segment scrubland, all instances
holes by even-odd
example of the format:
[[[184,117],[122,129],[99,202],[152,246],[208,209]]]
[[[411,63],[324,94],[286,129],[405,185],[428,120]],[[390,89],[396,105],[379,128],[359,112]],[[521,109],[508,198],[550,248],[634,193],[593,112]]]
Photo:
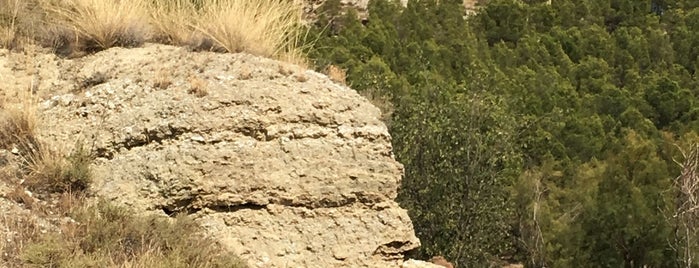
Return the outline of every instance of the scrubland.
[[[221,250],[212,240],[206,237],[192,220],[184,216],[138,216],[132,211],[93,198],[89,192],[92,175],[89,168],[94,156],[89,145],[82,141],[72,144],[51,144],[38,137],[37,130],[42,128],[36,109],[39,98],[33,94],[31,84],[21,91],[0,86],[0,160],[0,190],[7,189],[0,199],[0,266],[5,267],[245,267],[238,258]],[[127,0],[113,1],[91,0],[0,0],[0,48],[22,53],[28,47],[42,47],[62,57],[77,57],[113,47],[137,47],[148,41],[186,47],[194,51],[243,52],[304,65],[305,59],[298,44],[301,28],[302,7],[298,1],[279,1],[175,0],[171,1]]]

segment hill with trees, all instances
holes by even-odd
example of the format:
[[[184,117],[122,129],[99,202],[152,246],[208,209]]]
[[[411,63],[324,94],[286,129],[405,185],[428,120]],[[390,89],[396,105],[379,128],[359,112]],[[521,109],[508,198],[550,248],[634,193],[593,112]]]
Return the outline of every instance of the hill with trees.
[[[698,266],[697,215],[691,202],[698,194],[692,189],[691,150],[699,140],[699,79],[699,1],[568,0],[544,1],[491,0],[481,5],[477,14],[465,18],[461,0],[416,0],[403,7],[397,1],[371,0],[368,22],[358,21],[352,10],[342,10],[337,0],[325,4],[310,36],[314,45],[309,53],[319,70],[331,65],[346,70],[346,82],[385,108],[397,159],[405,165],[406,172],[399,196],[402,207],[407,207],[423,245],[416,257],[443,255],[460,267],[481,267],[519,261],[530,267],[692,267]]]

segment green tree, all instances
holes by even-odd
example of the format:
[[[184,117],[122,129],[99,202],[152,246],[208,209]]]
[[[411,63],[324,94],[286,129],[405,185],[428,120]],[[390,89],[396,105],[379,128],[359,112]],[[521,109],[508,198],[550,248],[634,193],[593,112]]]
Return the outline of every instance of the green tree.
[[[672,204],[668,195],[672,179],[666,162],[659,157],[657,147],[652,140],[641,137],[633,131],[629,130],[622,141],[622,150],[609,158],[607,167],[599,181],[597,193],[594,204],[585,210],[582,223],[584,234],[582,249],[588,252],[584,259],[579,259],[579,263],[585,263],[593,267],[669,267],[673,265],[674,259],[673,251],[668,243],[668,239],[671,235],[671,229],[664,214]]]
[[[411,105],[409,112],[401,112],[410,116],[395,118],[394,139],[398,158],[407,168],[399,196],[400,204],[408,209],[419,238],[430,242],[419,249],[418,257],[425,259],[435,255],[445,255],[458,266],[481,266],[488,263],[495,264],[498,260],[498,256],[512,251],[509,221],[512,211],[510,207],[506,187],[511,184],[517,173],[519,162],[517,150],[512,142],[514,119],[507,114],[501,101],[484,93],[448,93],[448,89],[435,87],[418,103]]]

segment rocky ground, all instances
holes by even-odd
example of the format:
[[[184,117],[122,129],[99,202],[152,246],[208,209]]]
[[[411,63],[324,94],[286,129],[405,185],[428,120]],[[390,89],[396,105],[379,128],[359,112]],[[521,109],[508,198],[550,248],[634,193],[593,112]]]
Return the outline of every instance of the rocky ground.
[[[39,99],[40,138],[67,150],[78,144],[88,146],[98,156],[93,166],[95,182],[90,190],[94,196],[132,207],[140,212],[170,216],[180,213],[190,214],[215,239],[255,267],[397,267],[402,265],[406,252],[420,246],[407,213],[394,201],[403,171],[402,165],[394,160],[388,131],[379,118],[381,112],[353,90],[330,81],[326,76],[297,66],[243,54],[194,53],[182,48],[150,44],[142,48],[115,48],[78,59],[61,59],[51,54],[26,52],[18,55],[0,51],[1,98],[11,98],[16,89],[32,90]],[[22,207],[0,197],[0,205],[21,214]],[[7,197],[11,187],[0,183],[0,196]],[[404,267],[429,267],[427,263],[410,261]]]

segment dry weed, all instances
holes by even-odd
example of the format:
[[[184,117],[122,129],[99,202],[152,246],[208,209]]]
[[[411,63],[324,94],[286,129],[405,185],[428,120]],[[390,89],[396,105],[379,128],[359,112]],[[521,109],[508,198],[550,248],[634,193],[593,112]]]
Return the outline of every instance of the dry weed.
[[[203,97],[207,95],[208,95],[208,83],[204,80],[198,77],[194,76],[190,77],[189,82],[190,87],[187,92],[196,96],[197,97]]]
[[[241,80],[248,80],[253,78],[253,74],[252,69],[247,65],[245,65],[240,69],[238,77]]]
[[[3,210],[0,214],[0,266],[5,267],[22,267],[22,263],[19,257],[20,253],[30,244],[40,236],[42,235],[41,229],[34,219],[26,214],[11,213]]]
[[[160,69],[162,70],[158,71],[154,80],[153,86],[154,88],[163,89],[167,89],[171,84],[172,86],[172,74],[166,69]]]
[[[46,236],[24,247],[20,254],[25,264],[45,267],[52,264],[62,267],[190,267],[245,267],[243,263],[234,256],[223,251],[210,240],[202,237],[199,226],[187,217],[181,216],[171,219],[156,216],[140,217],[134,215],[133,211],[103,202],[94,205],[82,207],[73,211],[72,216],[76,221],[63,224],[61,236]]]
[[[18,98],[21,103],[5,103],[3,108],[0,112],[0,149],[5,149],[14,153],[19,154],[25,157],[32,157],[39,153],[39,143],[36,137],[37,119],[34,97],[30,90],[19,92]]]
[[[346,83],[346,71],[343,69],[335,65],[328,65],[325,70],[325,74],[333,81],[340,84],[345,85]]]
[[[43,0],[42,4],[44,9],[48,11],[50,21],[61,26],[63,30],[74,30],[76,48],[87,51],[96,51],[117,46],[130,47],[139,46],[151,36],[147,16],[147,9],[146,2],[142,0],[126,0],[114,1],[92,0],[75,0],[53,1]]]
[[[41,153],[28,160],[29,164],[29,173],[25,180],[24,184],[28,189],[45,193],[62,193],[81,192],[87,189],[92,179],[89,166],[92,160],[92,155],[90,151],[79,144],[67,156],[65,152],[70,151],[63,148],[57,148],[46,145],[42,146]]]

